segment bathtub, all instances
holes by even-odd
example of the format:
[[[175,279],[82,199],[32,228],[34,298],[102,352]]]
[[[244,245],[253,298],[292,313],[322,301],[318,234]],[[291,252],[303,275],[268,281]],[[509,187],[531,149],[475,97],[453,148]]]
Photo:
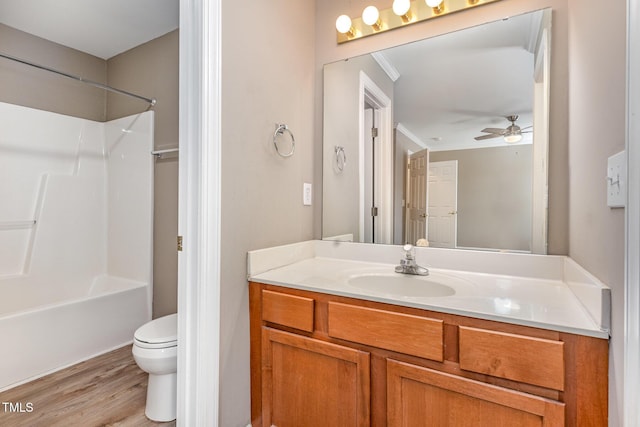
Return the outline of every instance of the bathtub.
[[[134,330],[151,319],[150,297],[151,293],[151,284],[112,276],[98,276],[85,283],[84,290],[74,284],[54,283],[37,283],[27,277],[19,277],[0,280],[0,336],[2,340],[0,347],[0,392],[4,390],[133,342]],[[47,294],[46,289],[55,290]]]

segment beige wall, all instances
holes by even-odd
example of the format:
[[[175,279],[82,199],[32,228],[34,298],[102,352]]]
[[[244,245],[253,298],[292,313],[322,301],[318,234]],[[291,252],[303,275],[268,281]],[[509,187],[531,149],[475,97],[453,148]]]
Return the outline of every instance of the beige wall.
[[[0,58],[0,101],[9,103],[97,121],[105,121],[106,113],[106,96],[103,90],[85,84],[71,79],[2,58]],[[106,62],[102,59],[46,40],[0,24],[0,52],[40,65],[101,83],[106,83],[107,77]]]
[[[431,152],[429,162],[458,160],[457,246],[473,248],[488,248],[531,251],[532,213],[531,189],[532,185],[532,144],[488,148]]]
[[[625,2],[607,2],[606,14],[595,10],[602,5],[595,0],[569,0],[571,15],[568,28],[570,41],[569,60],[569,102],[570,114],[568,122],[569,136],[569,155],[568,168],[570,172],[569,225],[570,247],[569,255],[588,270],[612,288],[612,330],[610,368],[610,426],[622,425],[622,411],[624,335],[624,239],[624,209],[610,209],[606,203],[606,183],[607,157],[625,149],[625,119],[626,19]]]
[[[222,2],[222,160],[221,275],[220,416],[220,426],[246,426],[250,418],[249,330],[248,290],[246,276],[246,256],[248,250],[313,239],[314,209],[320,205],[319,181],[314,179],[314,154],[316,143],[313,138],[314,60],[314,1],[273,0],[266,2],[241,2],[227,0]],[[296,154],[286,159],[276,155],[272,142],[276,123],[287,123],[296,138]],[[313,207],[302,205],[302,190],[304,181],[313,183]]]
[[[156,149],[178,148],[178,107],[179,31],[175,30],[163,36],[109,59],[107,63],[109,85],[147,97],[156,98],[157,102],[153,109],[155,116],[154,143]],[[177,156],[168,156],[155,162],[154,201],[154,229],[153,318],[177,312],[177,255],[176,248],[178,201],[178,165]],[[109,93],[107,100],[107,120],[113,119],[137,113],[146,108],[146,102],[117,94]]]

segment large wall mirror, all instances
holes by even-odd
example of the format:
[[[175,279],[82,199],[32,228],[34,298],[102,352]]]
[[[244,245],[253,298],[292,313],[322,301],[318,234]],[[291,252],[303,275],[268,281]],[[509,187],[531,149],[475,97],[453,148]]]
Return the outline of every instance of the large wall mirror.
[[[325,65],[324,70],[323,153],[323,238],[367,243],[428,245],[435,247],[547,253],[547,187],[551,10],[545,9]]]

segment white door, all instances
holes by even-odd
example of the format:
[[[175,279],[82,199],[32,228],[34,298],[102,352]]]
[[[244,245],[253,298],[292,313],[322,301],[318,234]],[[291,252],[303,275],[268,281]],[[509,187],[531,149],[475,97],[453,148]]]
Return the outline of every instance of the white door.
[[[431,162],[428,166],[428,174],[429,178],[428,189],[428,238],[430,246],[436,247],[453,248],[457,246],[457,175],[458,163],[456,159],[451,161]]]
[[[428,161],[428,150],[425,149],[415,153],[410,156],[409,165],[408,191],[407,204],[407,229],[405,242],[415,245],[419,239],[427,238],[426,217],[427,219],[427,193],[428,187],[427,183]]]

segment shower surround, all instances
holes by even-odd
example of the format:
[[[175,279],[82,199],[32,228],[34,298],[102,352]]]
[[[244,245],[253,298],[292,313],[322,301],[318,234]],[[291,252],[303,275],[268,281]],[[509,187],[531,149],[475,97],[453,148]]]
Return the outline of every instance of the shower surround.
[[[0,103],[0,336],[4,337],[0,351],[0,391],[131,342],[135,329],[151,318],[152,271],[153,183],[153,111],[102,123],[4,103]]]

